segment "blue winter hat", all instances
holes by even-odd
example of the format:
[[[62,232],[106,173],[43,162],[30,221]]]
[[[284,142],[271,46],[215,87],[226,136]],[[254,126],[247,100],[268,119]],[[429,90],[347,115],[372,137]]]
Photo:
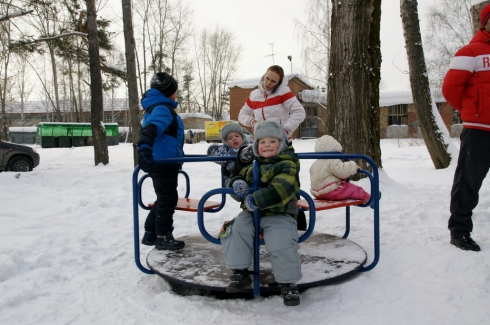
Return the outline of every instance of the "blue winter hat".
[[[277,154],[283,153],[289,146],[287,134],[282,125],[276,122],[272,121],[266,121],[257,124],[255,128],[254,136],[253,149],[255,156],[260,157],[258,150],[258,146],[259,140],[266,137],[270,137],[279,139],[279,144]]]

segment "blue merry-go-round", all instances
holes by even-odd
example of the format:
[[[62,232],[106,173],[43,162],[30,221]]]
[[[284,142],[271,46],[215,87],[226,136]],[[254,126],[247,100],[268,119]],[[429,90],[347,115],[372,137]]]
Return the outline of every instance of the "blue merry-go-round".
[[[330,201],[313,199],[301,189],[298,208],[309,215],[306,231],[299,236],[300,247],[299,252],[302,264],[303,277],[297,284],[301,292],[308,288],[331,283],[344,279],[357,273],[371,270],[378,264],[380,252],[379,223],[379,176],[376,164],[370,157],[360,154],[348,154],[333,152],[298,153],[299,159],[325,159],[364,160],[373,171],[357,170],[369,178],[372,196],[368,201],[358,200]],[[196,213],[199,232],[178,238],[186,243],[185,249],[170,251],[152,249],[146,257],[146,266],[142,265],[140,256],[139,215],[140,208],[148,211],[150,207],[143,202],[142,193],[143,182],[148,178],[149,174],[141,173],[138,165],[133,172],[133,215],[135,264],[145,274],[157,274],[164,278],[175,292],[182,294],[216,295],[222,298],[244,296],[263,296],[280,293],[280,289],[274,280],[268,254],[263,245],[258,226],[255,233],[252,275],[254,274],[253,287],[238,294],[226,294],[226,288],[229,282],[230,271],[226,270],[219,238],[214,236],[206,229],[204,219],[207,214],[218,212],[225,206],[227,194],[233,194],[233,189],[224,187],[211,189],[198,199],[190,199],[190,178],[184,170],[178,172],[184,176],[186,183],[185,197],[179,199],[176,209]],[[351,206],[372,208],[373,218],[373,241],[372,257],[368,259],[368,255],[364,248],[349,239],[351,219],[350,210]],[[317,212],[337,208],[345,208],[345,234],[341,237],[314,231],[317,217]],[[193,155],[180,158],[167,159],[169,163],[174,162],[197,163],[207,161],[232,160],[236,157],[211,157],[203,155]],[[259,224],[259,214],[257,210],[254,214],[254,224]],[[254,161],[253,174],[258,175],[258,163]],[[221,201],[210,201],[209,197],[218,195]],[[258,176],[255,175],[254,184],[258,184]]]

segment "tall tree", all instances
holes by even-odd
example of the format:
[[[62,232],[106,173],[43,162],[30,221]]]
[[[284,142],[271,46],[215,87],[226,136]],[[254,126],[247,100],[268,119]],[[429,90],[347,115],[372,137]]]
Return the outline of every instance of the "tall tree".
[[[441,87],[450,62],[455,52],[460,48],[466,45],[471,39],[474,33],[472,29],[470,7],[471,0],[439,0],[428,7],[427,19],[428,25],[424,42],[424,48],[427,70],[429,74],[429,80],[431,87]]]
[[[87,12],[88,49],[89,53],[90,69],[90,74],[91,80],[90,84],[91,94],[91,122],[94,147],[94,161],[96,166],[100,163],[105,165],[109,163],[109,156],[105,128],[103,122],[103,118],[104,114],[103,109],[103,103],[102,80],[100,62],[97,25],[95,0],[86,0]]]
[[[418,15],[418,5],[417,0],[400,0],[400,8],[409,68],[409,73],[412,95],[423,137],[432,160],[436,169],[446,168],[450,163],[451,157],[447,150],[449,146],[449,136],[435,105],[432,100],[422,44]],[[437,115],[442,125],[438,125],[436,119]],[[447,134],[446,138],[442,130]]]
[[[486,5],[490,4],[490,1],[486,0],[474,0],[470,3],[472,3],[471,10],[472,23],[473,29],[473,34],[477,32],[480,27],[481,29],[480,22],[480,14],[482,10]]]
[[[327,110],[327,132],[337,139],[343,146],[344,152],[364,154],[371,157],[377,165],[381,168],[379,90],[381,58],[380,39],[381,0],[353,0],[349,2],[341,1],[332,1],[332,33],[328,83]]]
[[[35,9],[37,15],[33,15],[29,21],[31,22],[31,26],[35,28],[42,39],[48,50],[49,60],[51,62],[52,78],[52,89],[48,90],[53,94],[52,108],[55,113],[55,121],[62,121],[63,118],[60,106],[60,100],[58,76],[58,58],[56,55],[56,43],[59,41],[50,37],[59,34],[62,27],[64,14],[63,5],[59,0],[29,0],[28,3],[29,7]],[[37,49],[40,54],[44,53],[43,49]]]
[[[124,31],[126,64],[127,78],[127,82],[129,102],[130,124],[133,148],[133,156],[134,166],[138,165],[138,151],[137,144],[141,127],[139,115],[139,101],[137,80],[135,56],[136,49],[134,35],[132,19],[132,13],[131,0],[122,0],[122,7]]]
[[[135,36],[139,46],[137,53],[138,69],[141,77],[140,82],[140,89],[143,93],[147,88],[146,82],[149,75],[159,72],[164,71],[170,74],[176,79],[181,81],[185,73],[183,71],[188,64],[187,55],[187,47],[191,36],[192,28],[192,23],[191,19],[192,9],[181,0],[144,0],[135,8],[136,22],[134,26]]]
[[[203,30],[200,35],[197,65],[200,89],[201,93],[200,97],[203,103],[204,113],[208,114],[218,120],[222,119],[223,109],[227,105],[226,92],[226,83],[236,71],[237,67],[237,62],[240,56],[241,51],[241,47],[235,44],[235,40],[232,33],[216,26],[216,30],[210,32]]]
[[[308,0],[307,5],[307,21],[303,22],[296,19],[295,23],[301,32],[303,44],[302,55],[304,62],[304,75],[320,83],[321,87],[326,87],[328,71],[331,40],[331,2],[323,0]]]
[[[20,17],[31,14],[34,10],[25,10],[12,4],[11,2],[2,2],[0,5],[0,16],[1,14],[0,23],[0,139],[9,140],[9,128],[6,109],[6,99],[9,87],[10,89],[8,72],[12,51],[11,47],[12,33],[13,28],[10,20],[14,18]]]

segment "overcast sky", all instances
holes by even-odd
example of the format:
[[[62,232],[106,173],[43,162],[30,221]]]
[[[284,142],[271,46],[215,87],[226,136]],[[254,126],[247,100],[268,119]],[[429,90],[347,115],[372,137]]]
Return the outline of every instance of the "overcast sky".
[[[291,70],[291,63],[287,58],[288,54],[292,56],[292,72],[300,72],[301,66],[301,38],[294,22],[294,18],[305,22],[307,15],[305,11],[308,1],[260,0],[234,1],[226,0],[187,0],[193,9],[196,19],[194,23],[196,27],[213,27],[217,24],[230,30],[236,35],[236,39],[243,47],[242,57],[236,79],[260,77],[271,64],[280,64],[288,74]],[[409,88],[409,76],[403,72],[408,70],[400,13],[400,0],[383,0],[382,5],[381,40],[382,52],[382,88]],[[428,5],[436,0],[418,1],[422,35],[424,35],[425,21],[425,13]],[[273,62],[271,53],[275,53]]]
[[[197,35],[202,28],[213,29],[217,26],[227,29],[235,35],[236,43],[241,45],[243,49],[237,72],[234,79],[242,79],[260,77],[270,65],[275,64],[281,65],[287,73],[300,73],[302,65],[301,51],[302,45],[300,31],[295,24],[294,19],[306,22],[306,12],[307,0],[286,1],[282,0],[249,0],[245,1],[231,0],[183,0],[189,4],[194,13],[193,25]],[[400,0],[382,0],[381,38],[382,58],[382,89],[404,89],[409,88],[408,65],[407,61],[400,14]],[[421,29],[423,39],[425,32],[427,7],[438,0],[418,0]],[[120,11],[121,1],[110,0],[116,11]],[[292,57],[292,63],[287,59],[288,55]]]

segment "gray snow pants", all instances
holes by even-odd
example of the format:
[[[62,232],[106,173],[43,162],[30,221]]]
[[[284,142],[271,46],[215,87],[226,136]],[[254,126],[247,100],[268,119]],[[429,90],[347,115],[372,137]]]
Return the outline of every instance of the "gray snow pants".
[[[265,247],[270,254],[272,269],[276,282],[281,283],[295,283],[302,278],[301,268],[301,264],[298,252],[298,233],[296,220],[288,215],[276,215],[264,217],[260,219],[260,227],[264,235]],[[234,220],[229,234],[220,240],[225,257],[226,269],[248,269],[252,264],[254,231],[253,218],[252,213],[243,210]]]

